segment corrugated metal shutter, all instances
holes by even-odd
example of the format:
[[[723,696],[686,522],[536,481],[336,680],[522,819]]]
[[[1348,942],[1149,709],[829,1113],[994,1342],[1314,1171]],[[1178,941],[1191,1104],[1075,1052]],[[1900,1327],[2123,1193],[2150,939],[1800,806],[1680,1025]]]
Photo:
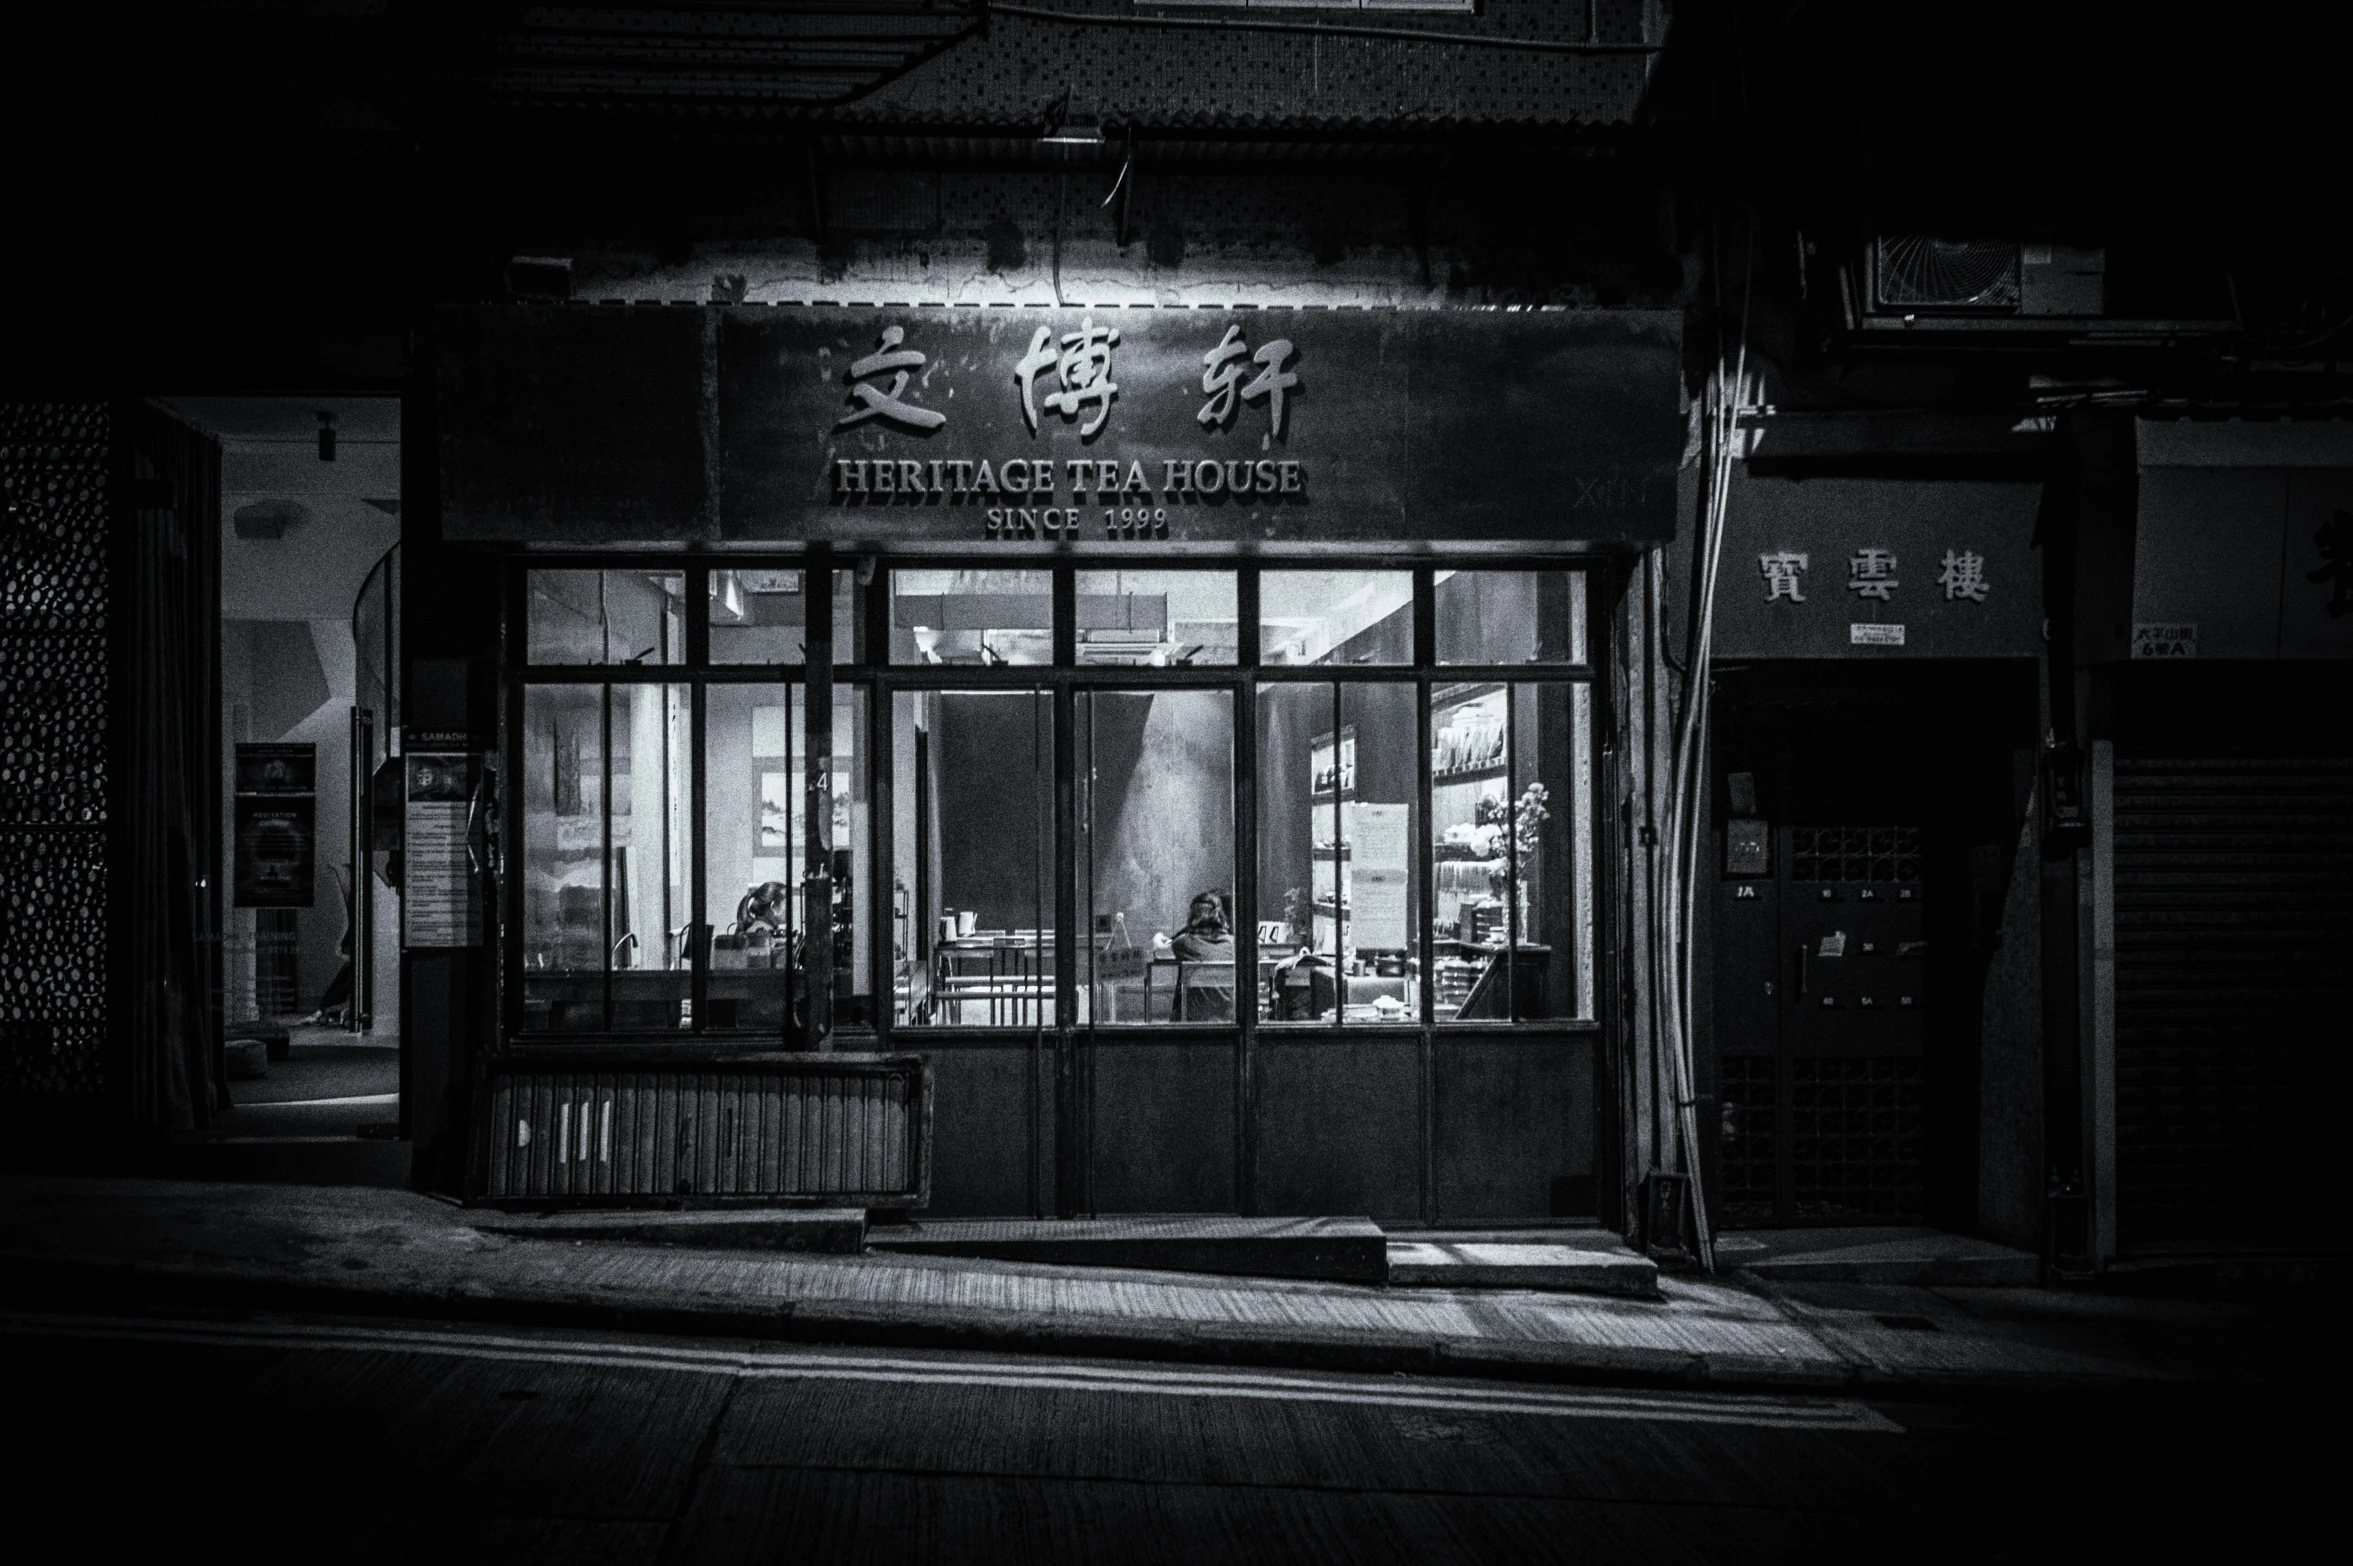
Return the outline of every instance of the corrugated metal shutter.
[[[488,1085],[482,1193],[491,1202],[567,1205],[713,1204],[802,1199],[846,1206],[920,1207],[928,1201],[929,1082],[919,1057],[823,1055],[790,1060],[674,1066],[642,1062],[575,1070],[496,1068]]]
[[[2118,756],[2113,797],[2118,1242],[2121,1250],[2293,1248],[2342,1243],[2348,1235],[2343,1115],[2353,1037],[2353,760]]]

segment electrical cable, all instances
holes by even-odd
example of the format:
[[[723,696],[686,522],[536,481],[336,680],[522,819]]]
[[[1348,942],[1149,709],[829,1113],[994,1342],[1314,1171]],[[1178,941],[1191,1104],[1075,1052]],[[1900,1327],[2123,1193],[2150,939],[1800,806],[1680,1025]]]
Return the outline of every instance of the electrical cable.
[[[1700,1166],[1692,1018],[1696,955],[1690,932],[1696,915],[1699,850],[1699,790],[1705,786],[1712,627],[1731,477],[1741,449],[1740,414],[1749,397],[1746,364],[1755,259],[1756,214],[1751,210],[1746,245],[1740,319],[1729,384],[1721,348],[1703,400],[1705,487],[1689,606],[1692,622],[1684,698],[1672,756],[1667,818],[1667,896],[1655,905],[1662,916],[1659,944],[1672,965],[1671,981],[1657,989],[1680,1165],[1691,1190],[1694,1248],[1703,1271],[1715,1271],[1714,1248]]]

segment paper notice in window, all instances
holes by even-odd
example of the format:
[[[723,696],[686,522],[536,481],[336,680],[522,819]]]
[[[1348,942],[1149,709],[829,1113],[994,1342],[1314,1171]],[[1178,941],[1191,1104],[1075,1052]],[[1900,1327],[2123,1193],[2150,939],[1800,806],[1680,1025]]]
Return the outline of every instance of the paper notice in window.
[[[1402,950],[1408,946],[1407,903],[1408,844],[1406,804],[1348,803],[1344,825],[1348,840],[1348,943],[1358,950]]]
[[[2129,657],[2135,660],[2152,659],[2193,659],[2197,657],[2198,628],[2196,623],[2134,623]]]
[[[481,939],[476,878],[468,843],[472,807],[481,778],[481,757],[462,753],[411,753],[404,758],[406,774],[403,853],[403,946],[410,948],[470,947]]]
[[[1906,627],[1903,623],[1850,622],[1850,646],[1904,646],[1906,642]]]

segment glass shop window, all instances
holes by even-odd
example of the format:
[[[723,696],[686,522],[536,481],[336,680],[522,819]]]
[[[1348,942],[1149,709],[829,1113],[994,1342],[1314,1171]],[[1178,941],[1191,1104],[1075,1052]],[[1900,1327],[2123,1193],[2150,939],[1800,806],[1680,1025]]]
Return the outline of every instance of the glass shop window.
[[[1586,624],[1585,576],[1579,571],[1436,571],[1434,595],[1437,663],[1461,665],[1516,665],[1534,663],[1584,663]]]
[[[1399,571],[1269,571],[1260,577],[1260,658],[1264,665],[1410,665],[1414,660],[1411,572]]]
[[[539,665],[676,665],[685,661],[685,580],[683,572],[652,570],[531,570],[527,574],[526,662]]]
[[[1591,991],[1591,890],[1577,870],[1590,862],[1588,755],[1590,692],[1585,685],[1562,682],[1440,686],[1433,694],[1431,728],[1433,1015],[1438,1022],[1579,1018]]]
[[[709,574],[709,655],[714,665],[797,665],[806,663],[806,603],[803,573],[796,569],[713,569]],[[854,572],[844,567],[832,573],[832,662],[846,665],[858,661],[859,598],[854,589]]]
[[[904,570],[891,572],[891,662],[896,665],[1041,665],[1053,662],[1053,578],[1050,570]]]
[[[897,691],[892,697],[893,859],[892,928],[895,1020],[901,1026],[1043,1027],[1055,1020],[1054,749],[1052,698],[1044,691],[1013,691]]]
[[[802,685],[712,685],[706,690],[703,843],[707,918],[713,929],[707,994],[708,1028],[779,1032],[805,1024],[809,912],[802,889],[809,862],[807,695]],[[864,691],[845,685],[834,692],[829,831],[833,888],[829,924],[833,953],[835,1025],[871,1023],[870,922],[859,915],[868,904],[871,849]]]
[[[1415,689],[1410,683],[1273,685],[1260,689],[1258,720],[1261,1016],[1270,1023],[1317,1022],[1350,1025],[1419,1022],[1423,1010],[1412,845],[1419,837],[1419,771]]]
[[[1153,571],[1080,571],[1076,573],[1076,657],[1080,665],[1170,667],[1232,666],[1237,660],[1238,601],[1235,575],[1230,572],[1183,570]]]
[[[1237,997],[1234,882],[1233,695],[1227,690],[1166,689],[1151,691],[1080,691],[1074,740],[1081,929],[1078,1021],[1105,1024],[1235,1021]]]
[[[524,1028],[531,1031],[671,1030],[692,1027],[688,801],[690,693],[685,685],[533,686],[525,689],[522,746],[522,1003]]]

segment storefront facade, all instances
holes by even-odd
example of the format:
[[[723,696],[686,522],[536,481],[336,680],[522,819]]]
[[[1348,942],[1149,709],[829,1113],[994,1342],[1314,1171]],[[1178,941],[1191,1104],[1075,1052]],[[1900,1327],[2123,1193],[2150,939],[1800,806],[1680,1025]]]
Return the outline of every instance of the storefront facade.
[[[921,1060],[929,1083],[928,1211],[997,1216],[1136,1212],[1357,1213],[1413,1223],[1595,1217],[1616,1113],[1601,1041],[1614,1014],[1608,693],[1629,560],[1673,534],[1680,419],[1677,319],[1634,312],[502,307],[443,312],[436,331],[440,527],[453,557],[497,578],[504,651],[487,765],[499,800],[483,941],[500,978],[470,1182],[493,1199],[779,1196],[776,1117],[715,1100],[732,1154],[633,1175],[627,1122],[637,1077],[734,1072],[782,1054]],[[528,1113],[554,1117],[571,1160],[516,1158]],[[518,1071],[565,1078],[529,1112],[497,1084]]]
[[[2111,551],[2110,596],[2118,609],[2091,650],[2088,897],[2095,932],[2086,979],[2094,1168],[2093,1246],[2104,1267],[2149,1267],[2178,1257],[2341,1249],[2346,1235],[2343,1177],[2327,1110],[2344,1092],[2349,971],[2343,944],[2353,929],[2353,732],[2344,721],[2344,660],[2353,654],[2353,428],[2335,419],[2254,421],[2192,408],[2139,417],[2116,433],[2135,480],[2128,549]]]
[[[1726,1230],[1919,1223],[2038,1247],[2043,1220],[2040,835],[2033,817],[2043,681],[2044,566],[2036,530],[2045,484],[2026,477],[1805,476],[1758,459],[1732,485],[1715,613],[1715,699],[1707,793],[1712,864],[1702,866],[1709,990],[1699,1067],[1712,1215]],[[1757,457],[1794,443],[1768,424]]]

